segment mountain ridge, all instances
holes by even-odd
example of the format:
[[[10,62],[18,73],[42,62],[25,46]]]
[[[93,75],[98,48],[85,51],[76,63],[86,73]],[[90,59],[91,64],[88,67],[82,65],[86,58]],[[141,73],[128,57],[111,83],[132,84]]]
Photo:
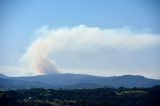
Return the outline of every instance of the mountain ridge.
[[[137,75],[129,75],[117,76],[105,77],[101,76],[97,76],[82,74],[76,74],[67,73],[63,74],[59,74],[45,75],[41,75],[25,77],[9,77],[4,75],[0,75],[0,89],[6,89],[4,90],[11,89],[22,89],[39,88],[56,89],[60,88],[65,89],[70,89],[75,88],[73,89],[86,88],[92,88],[107,87],[111,87],[115,88],[122,87],[130,88],[135,87],[150,87],[158,85],[160,85],[160,80],[147,78],[143,76]]]

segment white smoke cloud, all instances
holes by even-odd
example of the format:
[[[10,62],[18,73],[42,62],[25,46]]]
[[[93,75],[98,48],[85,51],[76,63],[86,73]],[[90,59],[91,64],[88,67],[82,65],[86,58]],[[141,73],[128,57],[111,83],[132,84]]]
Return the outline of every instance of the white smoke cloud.
[[[59,72],[55,66],[54,60],[51,60],[50,56],[58,52],[62,52],[66,50],[71,50],[73,51],[86,49],[87,50],[91,50],[96,47],[102,47],[114,49],[125,50],[138,50],[143,49],[148,47],[160,45],[160,37],[155,34],[147,33],[140,33],[134,32],[130,29],[123,28],[117,29],[102,29],[98,27],[90,27],[83,25],[79,25],[81,26],[77,26],[69,28],[47,29],[49,28],[45,27],[36,31],[36,33],[39,37],[29,46],[25,54],[20,59],[23,65],[29,69],[32,70],[36,71],[38,73],[43,73],[47,74],[52,73],[59,73]]]

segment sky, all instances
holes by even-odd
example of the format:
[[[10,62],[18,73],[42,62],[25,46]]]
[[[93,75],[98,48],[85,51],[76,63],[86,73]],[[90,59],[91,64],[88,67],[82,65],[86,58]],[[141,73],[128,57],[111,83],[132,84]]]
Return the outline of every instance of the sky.
[[[114,76],[130,74],[133,75],[142,75],[151,78],[156,78],[160,79],[160,12],[160,4],[159,0],[93,0],[22,0],[1,0],[0,3],[0,72],[9,76],[25,76],[55,73],[67,73],[86,74],[102,76]]]

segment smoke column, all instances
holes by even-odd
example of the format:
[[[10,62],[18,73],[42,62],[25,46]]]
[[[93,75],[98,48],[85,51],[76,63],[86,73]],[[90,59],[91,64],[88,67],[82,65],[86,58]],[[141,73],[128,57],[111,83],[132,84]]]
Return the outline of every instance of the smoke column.
[[[59,72],[55,66],[55,62],[56,61],[52,60],[51,56],[54,56],[54,53],[63,52],[65,52],[65,50],[71,50],[73,51],[85,49],[86,50],[90,50],[96,47],[102,47],[115,49],[122,50],[132,50],[143,49],[143,48],[155,45],[159,45],[160,43],[160,37],[156,35],[149,33],[136,33],[132,31],[129,29],[124,28],[116,29],[101,29],[97,27],[89,27],[82,25],[70,28],[49,29],[45,27],[37,31],[36,33],[39,37],[29,46],[26,52],[20,59],[24,67],[25,67],[29,70],[32,70],[37,73],[42,74],[52,74],[59,73]]]

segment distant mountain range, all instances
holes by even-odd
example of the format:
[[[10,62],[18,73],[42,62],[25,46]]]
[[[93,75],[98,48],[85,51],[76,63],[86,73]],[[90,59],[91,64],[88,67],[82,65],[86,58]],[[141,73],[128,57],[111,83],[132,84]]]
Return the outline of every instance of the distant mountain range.
[[[73,89],[90,88],[109,87],[115,87],[113,88],[124,87],[128,88],[137,87],[150,87],[158,85],[160,85],[160,80],[146,78],[142,76],[136,75],[126,75],[122,76],[104,77],[97,76],[78,74],[58,74],[46,75],[42,75],[26,77],[9,77],[2,74],[0,74],[0,88],[1,90],[18,89],[22,89],[39,88],[43,88],[52,89],[52,88],[56,89],[60,88],[65,89]]]

